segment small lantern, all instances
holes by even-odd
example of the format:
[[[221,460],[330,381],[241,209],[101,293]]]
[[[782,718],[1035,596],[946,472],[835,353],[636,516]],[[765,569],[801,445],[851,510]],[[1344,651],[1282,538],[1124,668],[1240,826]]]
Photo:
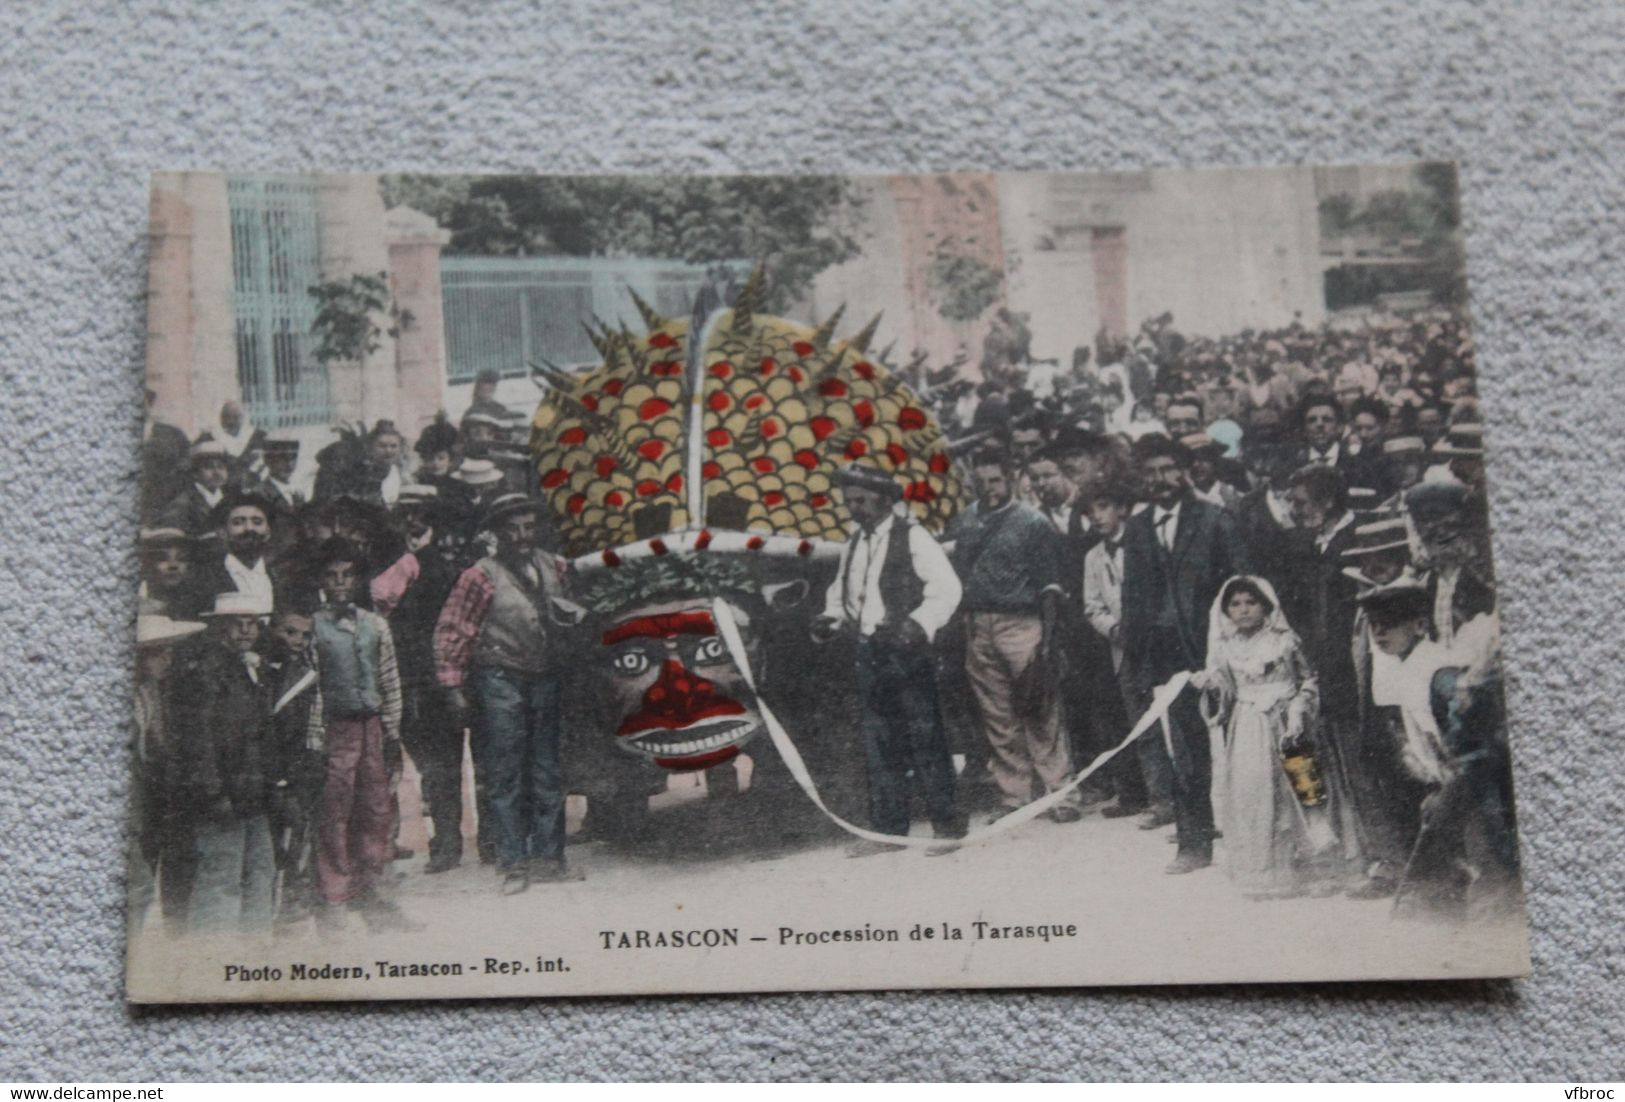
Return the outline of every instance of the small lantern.
[[[1326,801],[1326,788],[1313,757],[1305,750],[1294,750],[1283,756],[1282,764],[1294,792],[1300,804],[1305,807],[1319,806]]]

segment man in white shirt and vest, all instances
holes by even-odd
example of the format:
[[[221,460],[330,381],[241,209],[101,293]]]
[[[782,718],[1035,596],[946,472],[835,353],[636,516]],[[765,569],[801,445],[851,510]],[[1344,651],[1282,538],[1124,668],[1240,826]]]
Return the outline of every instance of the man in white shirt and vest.
[[[838,475],[844,503],[855,521],[834,580],[827,593],[824,612],[814,625],[815,638],[825,640],[844,628],[857,634],[856,673],[862,701],[871,829],[886,835],[909,834],[910,770],[921,788],[936,838],[948,841],[964,836],[967,823],[956,802],[954,771],[942,725],[931,644],[959,604],[962,588],[945,552],[901,504],[901,487],[888,476],[876,470],[848,466]],[[847,855],[861,857],[899,847],[867,840],[854,843]],[[947,845],[927,850],[932,856],[953,849]]]

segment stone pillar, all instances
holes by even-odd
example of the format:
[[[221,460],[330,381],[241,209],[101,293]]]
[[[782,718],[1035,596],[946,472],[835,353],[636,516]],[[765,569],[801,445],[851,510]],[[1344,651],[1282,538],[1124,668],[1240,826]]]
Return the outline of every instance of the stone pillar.
[[[150,205],[147,349],[147,387],[156,393],[155,412],[160,419],[176,425],[194,436],[214,420],[223,402],[241,399],[237,370],[230,215],[225,176],[217,173],[155,173]]]
[[[382,200],[374,174],[323,175],[319,178],[318,203],[321,232],[321,269],[323,281],[343,280],[358,275],[388,277],[390,259]],[[363,420],[369,428],[378,419],[397,419],[398,401],[395,373],[396,341],[387,332],[394,324],[387,314],[373,318],[380,330],[376,349],[355,361],[336,361],[328,365],[330,393],[335,418],[345,421]]]
[[[391,291],[401,316],[397,321],[399,332],[396,342],[397,425],[405,434],[408,447],[443,406],[448,377],[439,255],[452,236],[427,215],[406,207],[395,207],[385,214]]]

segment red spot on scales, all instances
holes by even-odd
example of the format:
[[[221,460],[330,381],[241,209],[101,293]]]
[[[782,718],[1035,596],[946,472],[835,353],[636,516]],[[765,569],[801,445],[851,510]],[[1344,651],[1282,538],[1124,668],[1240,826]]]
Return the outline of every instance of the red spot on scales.
[[[602,389],[604,393],[613,396],[618,396],[624,388],[624,381],[616,379],[606,382]]]
[[[827,416],[816,416],[809,421],[809,426],[816,439],[822,440],[833,434],[839,427],[835,420]]]
[[[765,474],[773,472],[777,467],[773,460],[765,456],[759,456],[751,459],[751,465],[757,472]]]
[[[586,495],[577,493],[571,496],[567,502],[567,510],[573,514],[578,514],[583,511],[587,503]]]
[[[579,426],[574,426],[563,431],[558,438],[560,443],[567,446],[575,446],[585,442],[587,435],[586,430]]]
[[[589,392],[583,395],[580,400],[582,406],[591,411],[596,411],[599,407],[599,399],[597,394]]]
[[[636,485],[635,492],[640,496],[650,496],[659,492],[662,487],[659,482],[652,480],[643,480]]]
[[[921,480],[910,483],[904,490],[904,500],[923,502],[931,502],[936,496],[935,490],[925,481]]]
[[[785,496],[782,492],[776,491],[771,491],[763,495],[763,504],[769,507],[776,507],[783,504],[785,500]]]
[[[570,472],[563,468],[554,468],[545,473],[542,477],[541,482],[542,488],[551,490],[558,487],[568,480]]]
[[[726,429],[718,428],[707,431],[706,440],[708,445],[715,448],[723,448],[729,446],[732,441],[732,436]]]
[[[743,404],[747,410],[754,410],[759,408],[765,403],[765,396],[758,394],[747,398]]]
[[[901,445],[895,444],[891,444],[885,449],[885,453],[888,459],[895,465],[900,466],[907,462],[908,456],[907,451]]]
[[[875,376],[875,370],[874,365],[866,361],[859,361],[853,365],[853,371],[865,380],[872,380]]]
[[[761,435],[766,439],[771,439],[779,435],[782,430],[782,425],[776,418],[767,418],[761,423],[760,430]]]
[[[638,406],[638,415],[640,419],[647,421],[655,418],[670,410],[672,406],[669,401],[659,398],[649,398]]]
[[[669,477],[666,482],[666,489],[671,492],[676,493],[681,491],[683,484],[683,476],[679,473]]]
[[[732,373],[732,365],[726,362],[719,362],[710,366],[709,371],[712,376],[725,379],[729,377]]]
[[[793,366],[787,369],[786,374],[792,381],[799,384],[805,380],[805,374],[798,368]]]
[[[928,467],[933,473],[942,474],[949,470],[951,463],[949,456],[944,452],[939,451],[933,454],[928,461]]]
[[[627,500],[625,494],[618,490],[608,492],[605,498],[605,504],[613,508],[618,508],[624,505]]]
[[[707,401],[707,405],[711,410],[719,413],[731,408],[732,400],[726,392],[718,391],[711,394]]]
[[[900,411],[898,417],[898,424],[906,430],[915,431],[925,428],[927,423],[927,415],[917,407],[909,406]]]
[[[770,357],[762,359],[759,365],[759,373],[764,376],[771,376],[777,369],[777,361]]]
[[[636,450],[639,455],[651,461],[658,460],[667,447],[665,441],[657,439],[651,439],[639,444]]]
[[[712,461],[706,461],[702,467],[702,476],[707,479],[712,479],[720,477],[722,473],[722,469],[719,463]]]
[[[649,369],[651,374],[664,377],[681,374],[683,369],[681,364],[676,361],[660,361],[651,365]]]
[[[819,456],[809,449],[803,449],[796,452],[793,458],[796,463],[809,470],[816,469],[819,464]]]
[[[829,495],[821,494],[814,494],[809,499],[809,504],[815,508],[822,508],[828,505],[830,501]]]
[[[864,456],[867,452],[867,442],[860,438],[851,441],[845,450],[844,455],[849,460],[855,460]]]
[[[595,471],[600,479],[608,477],[613,472],[617,465],[617,460],[612,456],[604,455],[599,457],[595,462]]]
[[[811,356],[816,350],[815,346],[810,343],[803,341],[798,341],[793,344],[793,349],[798,356],[804,357]]]
[[[825,397],[836,398],[845,396],[848,392],[848,387],[844,382],[838,379],[826,379],[820,383],[818,389],[820,394]]]
[[[853,405],[855,416],[860,425],[865,428],[870,427],[875,419],[875,411],[871,402],[867,400],[860,400]]]
[[[665,333],[657,333],[650,337],[647,342],[650,347],[659,348],[663,349],[676,347],[678,343],[676,339]]]

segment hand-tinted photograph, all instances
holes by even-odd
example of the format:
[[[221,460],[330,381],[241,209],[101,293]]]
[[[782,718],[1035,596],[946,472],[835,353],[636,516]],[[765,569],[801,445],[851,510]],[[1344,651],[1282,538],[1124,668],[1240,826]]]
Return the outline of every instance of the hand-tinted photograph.
[[[292,1001],[1519,976],[1529,971],[1486,489],[1486,434],[1467,306],[1456,168],[1419,165],[854,177],[624,177],[160,174],[153,183],[136,661],[127,997],[134,1002]]]

